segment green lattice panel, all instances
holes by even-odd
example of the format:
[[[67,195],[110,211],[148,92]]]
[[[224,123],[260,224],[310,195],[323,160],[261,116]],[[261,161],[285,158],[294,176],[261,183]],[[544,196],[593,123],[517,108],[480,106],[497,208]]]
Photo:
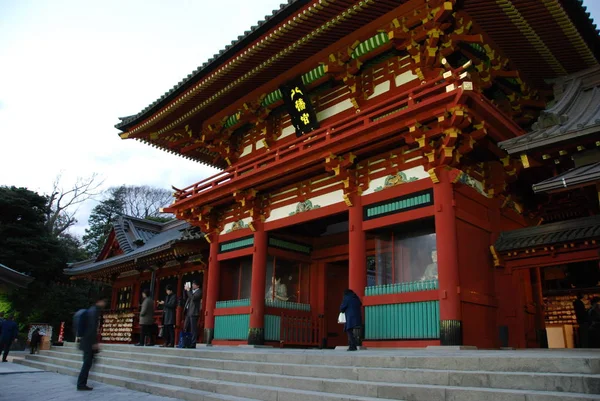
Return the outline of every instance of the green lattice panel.
[[[252,237],[246,237],[248,238],[243,238],[236,240],[220,244],[220,252],[226,252],[249,247],[253,245],[254,238]]]
[[[239,307],[250,306],[250,299],[238,299],[240,300],[236,300],[218,301],[216,304],[216,308],[230,308]]]
[[[440,326],[439,301],[428,301],[423,302],[369,306],[365,308],[365,337],[369,340],[397,340],[420,339],[438,339],[440,335]]]
[[[311,254],[311,247],[307,245],[301,244],[280,239],[271,237],[269,240],[269,245],[275,247],[288,250],[302,253],[307,254]]]
[[[241,314],[239,315],[216,316],[215,319],[214,338],[218,340],[245,340],[248,338],[249,322],[250,314]]]
[[[372,218],[377,217],[380,215],[385,215],[399,212],[425,206],[432,204],[432,194],[428,192],[422,194],[403,198],[380,204],[366,207],[366,218]]]
[[[273,300],[267,299],[264,304],[269,307],[272,307],[291,310],[310,311],[310,304],[297,303],[278,300],[277,299]]]
[[[438,280],[428,280],[424,281],[406,282],[394,284],[365,287],[365,296],[392,294],[405,293],[433,290],[438,289]]]
[[[270,341],[280,341],[280,335],[281,317],[273,315],[265,315],[264,324],[264,334],[265,340]]]

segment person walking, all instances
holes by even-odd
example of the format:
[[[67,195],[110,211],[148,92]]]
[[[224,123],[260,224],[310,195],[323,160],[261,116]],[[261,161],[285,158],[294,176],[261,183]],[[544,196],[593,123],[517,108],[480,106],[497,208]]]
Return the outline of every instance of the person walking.
[[[588,332],[588,344],[589,348],[600,348],[600,297],[593,297],[591,300],[591,307],[588,312],[590,320],[589,321],[590,326]]]
[[[149,337],[149,342],[148,346],[154,346],[152,331],[154,323],[154,304],[148,289],[144,289],[142,292],[142,297],[143,299],[140,313],[139,322],[141,330],[140,339],[139,343],[135,346],[146,346],[146,337]]]
[[[190,348],[196,348],[198,318],[200,314],[201,305],[200,307],[202,292],[197,280],[193,280],[190,288],[188,282],[184,288],[184,299],[186,299],[185,308],[185,312],[184,331],[191,333]]]
[[[175,337],[174,331],[175,319],[177,303],[176,295],[173,293],[173,289],[171,285],[166,285],[166,293],[167,295],[164,301],[160,301],[159,304],[163,306],[163,330],[164,344],[160,347],[174,347],[175,342],[174,335]]]
[[[7,319],[3,321],[0,327],[0,351],[3,351],[2,358],[2,362],[8,362],[7,357],[9,353],[12,343],[17,341],[18,333],[18,327],[16,323],[13,319],[13,315],[8,315]]]
[[[573,303],[575,313],[577,322],[579,327],[578,329],[579,339],[578,344],[578,348],[588,348],[588,334],[590,319],[590,317],[582,300],[584,295],[580,293],[577,295],[577,299]]]
[[[30,354],[34,354],[37,352],[39,345],[41,341],[40,329],[36,328],[32,333],[31,335],[30,348]]]
[[[360,328],[362,324],[361,310],[362,304],[357,295],[350,289],[346,289],[344,292],[344,297],[339,311],[345,314],[345,318],[344,331],[347,333],[349,345],[348,351],[357,351],[358,341],[354,333],[354,329]]]
[[[88,376],[93,363],[94,355],[99,352],[98,343],[98,325],[101,312],[106,306],[106,297],[99,297],[94,305],[93,305],[82,314],[78,323],[78,334],[80,337],[79,347],[83,354],[83,362],[81,370],[77,380],[77,391],[89,391],[94,389],[87,385]]]

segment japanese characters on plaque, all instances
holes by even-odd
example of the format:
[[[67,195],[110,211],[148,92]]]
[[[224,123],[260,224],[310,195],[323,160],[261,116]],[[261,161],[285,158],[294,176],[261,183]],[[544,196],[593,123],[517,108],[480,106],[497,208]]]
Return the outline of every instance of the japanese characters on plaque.
[[[292,124],[295,128],[297,137],[319,128],[319,124],[317,120],[315,112],[301,78],[298,78],[288,82],[280,87],[286,108],[291,118]]]

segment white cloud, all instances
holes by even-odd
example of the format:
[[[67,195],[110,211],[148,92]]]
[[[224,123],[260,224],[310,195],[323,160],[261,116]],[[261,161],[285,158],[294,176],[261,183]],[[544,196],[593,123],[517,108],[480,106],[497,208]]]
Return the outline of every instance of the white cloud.
[[[214,174],[216,170],[131,140],[121,140],[114,125],[119,122],[118,118],[139,112],[258,21],[280,5],[278,0],[256,0],[248,2],[238,0],[202,1],[80,1],[74,0],[52,1],[9,1],[3,1],[0,16],[0,118],[0,185],[23,186],[43,193],[49,191],[54,179],[61,171],[65,185],[79,177],[98,173],[105,179],[104,187],[123,184],[146,184],[166,188],[172,185],[181,188]],[[81,206],[78,213],[79,225],[72,231],[82,235],[93,201]]]

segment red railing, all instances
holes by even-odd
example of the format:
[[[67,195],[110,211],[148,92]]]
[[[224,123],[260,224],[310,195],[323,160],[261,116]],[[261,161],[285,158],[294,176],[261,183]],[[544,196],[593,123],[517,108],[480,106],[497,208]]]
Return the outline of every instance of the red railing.
[[[300,152],[308,148],[315,150],[323,150],[324,145],[341,142],[357,129],[378,128],[389,125],[392,120],[414,114],[416,109],[410,106],[418,105],[419,109],[429,106],[442,99],[437,99],[433,96],[447,94],[446,87],[453,83],[457,86],[461,83],[457,75],[464,71],[462,67],[454,71],[453,75],[447,78],[440,77],[431,80],[417,87],[401,93],[363,110],[354,115],[322,128],[316,130],[295,140],[237,164],[218,174],[180,190],[176,191],[175,196],[177,200],[175,204],[183,201],[195,195],[209,190],[242,177],[246,179],[273,164],[285,160],[291,160]],[[448,97],[456,96],[455,91],[449,91]]]
[[[283,314],[281,315],[280,338],[280,343],[282,347],[287,345],[300,346],[314,346],[321,347],[323,343],[323,339],[325,334],[324,327],[324,318],[321,316],[317,317],[307,316],[290,316]]]

